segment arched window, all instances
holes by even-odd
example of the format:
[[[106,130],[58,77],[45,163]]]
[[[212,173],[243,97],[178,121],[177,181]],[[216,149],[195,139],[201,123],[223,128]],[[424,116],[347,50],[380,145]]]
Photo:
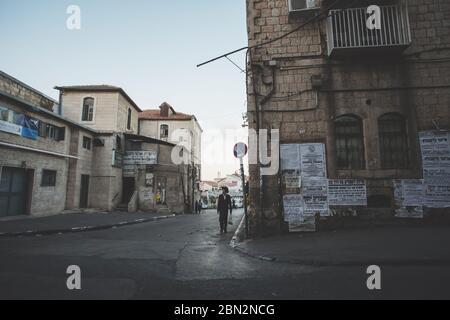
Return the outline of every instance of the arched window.
[[[408,166],[409,158],[407,134],[406,124],[406,120],[402,115],[394,113],[390,113],[381,116],[378,120],[380,149],[381,165],[383,169],[392,169],[405,168]]]
[[[132,111],[129,107],[128,111],[127,122],[127,129],[130,130],[131,130],[131,123]]]
[[[83,100],[82,119],[82,121],[93,121],[94,107],[94,98],[92,98],[88,97]]]
[[[335,121],[335,139],[336,147],[337,165],[338,169],[351,169],[355,170],[360,169],[365,169],[364,141],[362,120],[358,117],[353,115],[347,115],[339,117]]]
[[[168,139],[169,135],[169,126],[165,124],[162,124],[160,127],[160,139]]]

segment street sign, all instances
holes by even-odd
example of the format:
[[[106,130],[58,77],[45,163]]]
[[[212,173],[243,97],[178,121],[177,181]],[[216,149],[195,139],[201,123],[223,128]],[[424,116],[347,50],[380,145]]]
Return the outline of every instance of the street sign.
[[[234,147],[234,156],[237,158],[241,159],[245,157],[247,155],[248,149],[247,145],[244,143],[237,143]]]

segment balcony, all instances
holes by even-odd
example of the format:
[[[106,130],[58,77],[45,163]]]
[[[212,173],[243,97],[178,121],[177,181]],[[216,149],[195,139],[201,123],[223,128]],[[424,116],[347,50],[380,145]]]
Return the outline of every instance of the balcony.
[[[411,37],[407,5],[386,5],[381,7],[381,29],[370,30],[366,24],[369,17],[366,7],[362,8],[341,9],[331,10],[327,19],[328,56],[341,56],[347,54],[356,54],[388,52],[397,53],[404,51],[411,43]]]

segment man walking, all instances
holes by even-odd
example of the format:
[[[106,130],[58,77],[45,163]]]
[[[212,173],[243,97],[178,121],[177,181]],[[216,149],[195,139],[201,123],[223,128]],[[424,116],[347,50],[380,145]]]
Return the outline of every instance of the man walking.
[[[227,233],[228,215],[228,209],[231,215],[232,211],[232,204],[230,195],[228,193],[229,191],[227,187],[223,187],[222,189],[222,193],[219,197],[218,199],[217,210],[219,215],[220,231],[222,233]]]

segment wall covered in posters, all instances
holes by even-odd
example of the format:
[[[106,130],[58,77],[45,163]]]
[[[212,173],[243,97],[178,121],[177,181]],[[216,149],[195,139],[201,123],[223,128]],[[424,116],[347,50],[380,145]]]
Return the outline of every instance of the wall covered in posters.
[[[428,131],[426,132],[421,132],[419,135],[422,157],[423,169],[424,196],[423,205],[430,208],[450,208],[450,132],[446,131]]]

